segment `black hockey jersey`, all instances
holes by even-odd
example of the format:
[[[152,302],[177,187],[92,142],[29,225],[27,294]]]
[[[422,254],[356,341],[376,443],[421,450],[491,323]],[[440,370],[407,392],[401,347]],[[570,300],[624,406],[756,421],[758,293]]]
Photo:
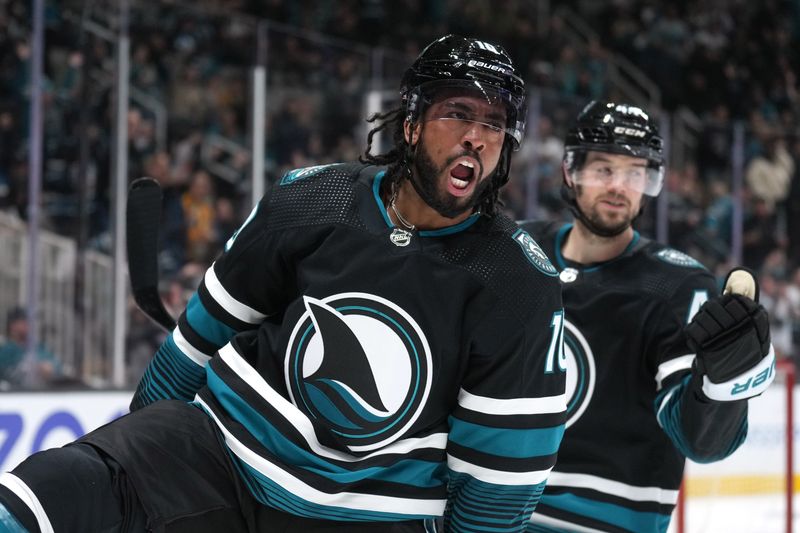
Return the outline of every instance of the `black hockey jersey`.
[[[249,489],[262,504],[304,516],[337,520],[394,521],[446,515],[445,524],[453,531],[522,531],[541,494],[563,434],[565,376],[556,363],[561,352],[561,296],[555,269],[535,243],[509,219],[476,214],[451,228],[409,232],[393,227],[379,194],[384,170],[358,165],[331,165],[295,170],[284,176],[227,244],[225,253],[207,270],[203,282],[143,376],[132,405],[138,407],[162,398],[194,399],[217,423]]]
[[[718,293],[714,277],[692,257],[639,236],[638,232],[622,255],[605,263],[590,265],[572,264],[561,255],[561,248],[572,225],[536,222],[521,224],[540,244],[559,270],[565,311],[565,349],[567,353],[567,425],[559,457],[528,531],[542,532],[585,531],[666,532],[677,497],[686,457],[705,462],[720,459],[732,453],[744,440],[746,433],[746,401],[734,406],[696,400],[690,383],[693,358],[682,329],[702,304]],[[702,419],[697,408],[725,410],[724,430],[697,448],[681,418]]]

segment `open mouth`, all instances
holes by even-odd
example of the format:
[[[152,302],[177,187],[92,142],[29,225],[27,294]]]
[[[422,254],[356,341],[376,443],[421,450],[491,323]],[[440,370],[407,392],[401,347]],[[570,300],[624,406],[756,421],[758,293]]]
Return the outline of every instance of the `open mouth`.
[[[463,160],[453,166],[450,172],[450,177],[448,181],[448,188],[452,194],[459,196],[463,196],[469,193],[475,180],[476,174],[475,164],[471,161]]]

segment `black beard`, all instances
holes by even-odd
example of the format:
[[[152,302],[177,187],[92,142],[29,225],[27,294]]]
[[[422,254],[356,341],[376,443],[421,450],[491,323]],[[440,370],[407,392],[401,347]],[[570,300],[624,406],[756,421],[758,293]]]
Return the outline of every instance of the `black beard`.
[[[416,191],[426,204],[435,210],[441,215],[447,218],[454,218],[469,210],[472,210],[481,203],[489,192],[492,181],[492,176],[488,176],[476,184],[475,190],[465,203],[459,203],[458,198],[443,194],[439,194],[437,186],[437,178],[453,162],[460,157],[468,156],[477,160],[479,164],[478,175],[471,179],[479,179],[483,172],[483,165],[476,153],[466,150],[460,154],[449,158],[441,168],[437,168],[432,159],[427,152],[421,137],[411,163],[412,170],[410,180]]]
[[[603,220],[594,208],[586,214],[580,209],[580,220],[594,233],[603,237],[614,237],[624,232],[627,228],[631,226],[635,216],[627,219],[615,224],[609,224],[603,221]],[[576,192],[579,196],[581,192],[580,187],[576,185]],[[577,197],[576,199],[576,207],[577,205]]]

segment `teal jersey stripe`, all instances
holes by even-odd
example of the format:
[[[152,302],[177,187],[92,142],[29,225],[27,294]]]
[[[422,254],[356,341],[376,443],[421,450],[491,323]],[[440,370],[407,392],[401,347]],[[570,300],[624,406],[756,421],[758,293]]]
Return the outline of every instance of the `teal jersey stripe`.
[[[7,533],[27,533],[27,530],[20,523],[7,509],[1,502],[0,504],[0,531]]]
[[[451,530],[460,531],[491,532],[518,532],[524,528],[544,489],[545,484],[522,486],[507,486],[488,483],[480,481],[467,474],[452,472],[448,493],[449,501],[445,516],[445,523]]]
[[[432,516],[427,515],[393,513],[355,509],[318,504],[305,499],[300,495],[291,492],[245,463],[233,454],[231,455],[241,475],[246,479],[252,480],[257,489],[252,495],[264,505],[300,516],[334,520],[359,521],[375,521],[379,522],[408,520],[429,518]],[[254,487],[249,482],[247,486]]]
[[[401,459],[388,466],[374,466],[353,470],[342,467],[323,458],[297,445],[287,438],[255,409],[248,404],[215,373],[212,368],[208,366],[207,375],[208,387],[229,415],[278,458],[285,463],[325,477],[336,483],[348,484],[368,479],[385,481],[426,488],[444,486],[447,474],[442,451],[442,461],[434,462],[415,459]]]
[[[567,530],[552,527],[540,524],[534,524],[529,522],[525,531],[525,533],[571,533]]]
[[[237,332],[237,331],[221,322],[212,316],[206,309],[202,303],[198,294],[196,291],[191,298],[185,311],[187,320],[192,329],[204,339],[218,347],[225,345]]]
[[[522,459],[553,454],[557,452],[564,433],[564,425],[549,428],[523,429],[493,428],[464,421],[450,415],[449,420],[451,427],[449,435],[450,440],[462,446],[497,456]]]
[[[175,344],[171,333],[158,349],[153,359],[147,367],[140,381],[131,404],[133,410],[161,399],[169,399],[190,400],[203,385],[205,381],[205,369],[191,361]]]
[[[570,513],[605,522],[630,531],[639,533],[650,532],[666,532],[670,521],[670,514],[636,511],[619,505],[592,500],[566,493],[555,495],[544,495],[541,500],[542,504],[566,511]]]

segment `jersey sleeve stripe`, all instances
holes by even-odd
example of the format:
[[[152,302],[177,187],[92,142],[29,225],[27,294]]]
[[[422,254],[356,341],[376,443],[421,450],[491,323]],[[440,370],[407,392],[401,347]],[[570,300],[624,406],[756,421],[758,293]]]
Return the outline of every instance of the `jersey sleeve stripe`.
[[[182,359],[161,357],[155,357],[151,366],[153,370],[152,376],[169,389],[174,396],[169,396],[176,398],[187,400],[191,399],[196,391],[203,384],[204,371],[199,369],[191,363],[193,372],[187,372],[180,367],[186,363]]]
[[[491,470],[514,473],[521,473],[546,470],[552,467],[556,461],[556,454],[545,455],[522,458],[511,458],[494,455],[470,448],[465,447],[450,441],[448,445],[447,451],[449,455],[467,463]]]
[[[514,486],[500,485],[482,482],[467,474],[452,473],[448,493],[453,505],[446,510],[445,525],[448,530],[463,532],[468,531],[482,532],[521,531],[524,527],[544,488],[544,482],[534,485]]]
[[[550,428],[565,424],[566,420],[566,412],[525,415],[509,415],[499,416],[481,413],[469,410],[457,405],[451,414],[456,418],[478,425],[497,428],[518,429]]]
[[[212,316],[206,309],[196,292],[191,298],[188,304],[185,312],[188,323],[195,332],[201,337],[217,346],[222,346],[237,333],[234,329],[226,325]]]
[[[689,354],[671,359],[662,363],[658,367],[655,378],[658,390],[660,390],[665,379],[677,372],[691,369],[692,364],[696,354]]]
[[[513,458],[527,458],[538,456],[556,454],[564,432],[564,425],[550,428],[524,429],[501,429],[479,425],[450,417],[451,428],[449,438],[453,442],[465,447],[475,449],[497,456]]]
[[[366,494],[343,491],[335,493],[327,493],[309,485],[291,473],[281,468],[273,462],[255,453],[242,444],[221,422],[216,415],[200,398],[194,398],[210,415],[220,429],[230,450],[249,467],[262,474],[284,489],[310,502],[321,505],[329,505],[349,509],[373,511],[392,513],[400,509],[412,509],[422,517],[440,515],[444,508],[445,500],[424,500],[397,498],[370,494]]]
[[[217,302],[229,313],[238,320],[251,324],[258,324],[266,318],[266,315],[239,301],[230,295],[219,280],[215,272],[215,263],[208,268],[204,277],[205,286],[210,296]]]
[[[402,454],[417,448],[426,447],[445,449],[447,440],[447,433],[436,433],[420,438],[402,439],[388,445],[383,448],[372,453],[357,457],[328,447],[319,443],[311,421],[293,404],[269,386],[261,375],[241,357],[232,345],[228,344],[219,350],[221,360],[256,393],[269,404],[301,434],[313,451],[319,455],[342,461],[356,461],[378,455],[395,453]]]
[[[6,487],[20,499],[30,510],[36,519],[38,525],[42,533],[53,533],[54,531],[46,512],[36,495],[22,479],[9,472],[0,473],[0,484]]]
[[[188,320],[187,313],[185,312],[180,315],[178,322],[178,326],[182,335],[188,343],[201,353],[211,356],[219,350],[220,346],[209,341],[199,335],[189,323]]]
[[[566,473],[554,471],[550,475],[547,482],[548,486],[558,486],[574,488],[584,488],[606,493],[615,496],[638,502],[644,502],[648,501],[668,505],[676,505],[679,491],[654,487],[645,487],[631,485],[593,475],[584,474]]]
[[[534,485],[546,481],[551,468],[543,470],[523,472],[512,472],[497,470],[486,468],[469,463],[454,456],[448,453],[447,458],[448,465],[450,469],[458,473],[467,474],[480,481],[500,485]]]
[[[566,394],[539,398],[499,399],[475,395],[461,388],[458,398],[459,405],[470,410],[487,414],[497,415],[536,414],[557,413],[566,411]]]
[[[186,339],[180,329],[178,325],[173,331],[171,337],[174,344],[177,348],[182,353],[191,361],[203,368],[212,357],[202,352],[190,344]]]

